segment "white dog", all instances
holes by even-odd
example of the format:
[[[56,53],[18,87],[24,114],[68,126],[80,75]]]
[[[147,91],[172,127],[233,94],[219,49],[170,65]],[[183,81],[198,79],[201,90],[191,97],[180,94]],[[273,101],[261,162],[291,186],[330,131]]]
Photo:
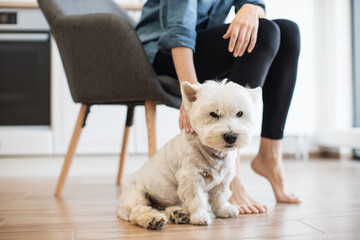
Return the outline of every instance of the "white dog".
[[[182,83],[181,90],[186,110],[195,133],[190,135],[184,131],[172,139],[165,145],[133,175],[126,185],[119,199],[117,213],[118,217],[148,229],[161,229],[165,227],[169,219],[172,223],[189,223],[199,225],[210,225],[212,220],[208,210],[209,203],[213,212],[217,217],[226,218],[238,216],[238,209],[228,201],[232,194],[229,185],[235,174],[235,167],[236,149],[249,143],[254,126],[255,102],[261,92],[261,88],[248,89],[232,82],[222,82],[208,81],[203,84],[193,85],[186,82]],[[166,211],[157,211],[153,205],[160,205]]]

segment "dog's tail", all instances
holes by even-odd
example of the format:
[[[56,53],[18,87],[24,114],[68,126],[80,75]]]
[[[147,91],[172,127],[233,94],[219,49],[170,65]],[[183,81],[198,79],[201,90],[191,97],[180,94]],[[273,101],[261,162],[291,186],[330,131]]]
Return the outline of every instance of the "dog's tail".
[[[142,188],[138,186],[131,185],[125,188],[119,199],[117,212],[117,216],[123,219],[132,223],[148,229],[154,230],[158,230],[164,228],[167,223],[167,219],[165,215],[155,209],[151,208],[150,203],[146,196],[146,192]]]

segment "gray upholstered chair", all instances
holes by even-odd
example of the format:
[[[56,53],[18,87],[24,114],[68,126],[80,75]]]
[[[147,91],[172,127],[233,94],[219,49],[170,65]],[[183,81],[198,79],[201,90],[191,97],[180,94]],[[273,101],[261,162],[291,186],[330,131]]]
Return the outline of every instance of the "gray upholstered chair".
[[[157,76],[154,71],[134,30],[134,22],[120,6],[110,0],[38,0],[40,7],[47,19],[52,33],[57,43],[66,74],[72,97],[75,102],[82,104],[60,176],[55,191],[55,195],[61,194],[74,155],[81,131],[84,126],[91,105],[98,104],[123,104],[128,106],[127,116],[120,159],[117,183],[120,184],[122,176],[130,127],[133,119],[134,107],[138,105],[145,105],[149,147],[149,157],[156,153],[156,135],[155,128],[156,104],[163,104],[176,108],[180,108],[181,97],[177,80],[166,76]]]

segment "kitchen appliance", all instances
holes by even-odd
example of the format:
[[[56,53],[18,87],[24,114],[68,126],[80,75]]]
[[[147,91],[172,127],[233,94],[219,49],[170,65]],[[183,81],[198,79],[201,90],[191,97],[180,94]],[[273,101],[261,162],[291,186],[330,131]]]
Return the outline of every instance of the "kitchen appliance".
[[[39,9],[18,9],[2,8],[0,11],[0,126],[39,125],[50,125],[50,38],[49,27],[43,15]]]
[[[50,124],[50,39],[48,23],[39,8],[0,8],[0,156],[6,155],[33,154],[51,154],[53,151],[53,136]]]

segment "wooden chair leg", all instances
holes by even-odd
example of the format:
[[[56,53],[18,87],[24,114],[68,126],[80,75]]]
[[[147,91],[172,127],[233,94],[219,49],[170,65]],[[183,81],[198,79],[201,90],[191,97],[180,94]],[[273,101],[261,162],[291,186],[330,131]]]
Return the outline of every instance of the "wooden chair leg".
[[[147,123],[148,135],[149,157],[150,158],[155,154],[156,150],[156,103],[157,102],[148,100],[149,101],[145,101],[146,121]]]
[[[121,183],[122,178],[124,169],[126,154],[127,154],[127,150],[128,138],[131,126],[126,126],[124,130],[123,142],[122,143],[122,148],[120,156],[119,168],[117,178],[117,182],[116,180],[117,185],[120,185]]]
[[[117,178],[117,182],[116,180],[117,185],[121,185],[122,178],[124,170],[125,160],[127,154],[127,150],[128,140],[130,132],[130,129],[132,125],[133,119],[134,110],[134,106],[128,106],[127,117],[124,132],[122,146],[120,157],[119,168]]]
[[[73,133],[65,158],[60,176],[59,176],[55,192],[55,196],[61,195],[62,190],[68,174],[75,152],[82,129],[85,117],[86,117],[87,111],[88,106],[86,104],[82,104],[81,107]]]

